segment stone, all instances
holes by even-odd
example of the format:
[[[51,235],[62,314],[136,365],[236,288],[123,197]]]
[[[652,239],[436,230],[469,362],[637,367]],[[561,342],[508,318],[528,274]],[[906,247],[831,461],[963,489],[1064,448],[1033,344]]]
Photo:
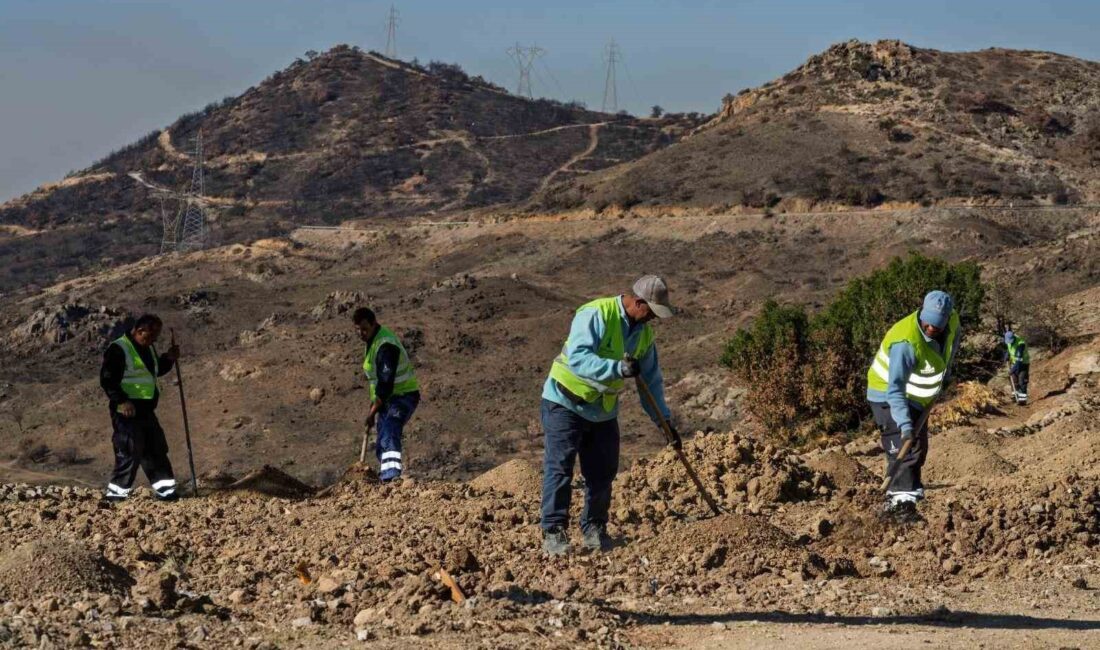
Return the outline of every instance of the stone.
[[[316,584],[316,588],[318,592],[328,594],[333,593],[341,589],[341,584],[330,577],[326,576],[318,580]]]
[[[294,628],[299,628],[311,626],[313,622],[311,618],[306,616],[296,618],[291,621],[291,626]]]
[[[315,404],[319,404],[325,398],[326,392],[324,388],[314,387],[309,392],[309,399]]]
[[[358,627],[362,627],[368,623],[373,619],[375,612],[373,609],[363,609],[356,614],[353,620],[354,625]]]
[[[886,617],[893,616],[894,614],[893,610],[885,607],[879,607],[877,606],[872,608],[871,613],[872,617]]]

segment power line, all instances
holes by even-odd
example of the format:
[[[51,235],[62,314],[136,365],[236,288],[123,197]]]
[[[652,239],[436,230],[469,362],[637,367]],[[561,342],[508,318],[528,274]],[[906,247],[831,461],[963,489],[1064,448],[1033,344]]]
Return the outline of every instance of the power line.
[[[386,48],[384,53],[386,57],[393,59],[397,59],[396,40],[396,29],[398,22],[399,15],[394,5],[391,5],[387,18],[387,39]]]
[[[519,72],[519,79],[517,85],[517,95],[533,98],[531,82],[531,72],[536,60],[545,54],[546,50],[535,45],[524,47],[517,42],[514,46],[508,48],[506,52],[516,64]]]
[[[614,113],[618,111],[618,98],[616,74],[616,64],[621,61],[621,50],[612,38],[605,49],[605,59],[607,67],[606,71],[605,86],[602,107],[602,111]]]

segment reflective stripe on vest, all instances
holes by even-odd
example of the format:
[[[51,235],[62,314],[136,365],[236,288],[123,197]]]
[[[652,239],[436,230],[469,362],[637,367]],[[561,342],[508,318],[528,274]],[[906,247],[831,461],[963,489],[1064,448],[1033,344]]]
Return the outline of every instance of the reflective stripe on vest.
[[[1025,341],[1018,336],[1014,338],[1013,342],[1007,345],[1011,363],[1029,363],[1029,353]]]
[[[578,375],[571,370],[568,362],[569,340],[566,339],[559,354],[554,361],[549,375],[568,391],[585,402],[592,403],[602,399],[601,405],[606,413],[613,411],[617,403],[618,395],[625,387],[625,382],[621,379],[614,379],[603,382]],[[594,300],[578,308],[577,313],[586,309],[598,309],[604,324],[604,331],[597,350],[597,355],[604,359],[619,361],[625,356],[625,335],[620,323],[619,297],[611,297]],[[646,323],[631,356],[641,359],[653,344],[654,334],[650,326]]]
[[[112,345],[118,345],[124,352],[126,359],[126,366],[120,387],[131,400],[152,400],[157,393],[157,377],[159,373],[159,360],[155,348],[150,346],[151,354],[153,361],[153,372],[149,371],[130,339],[125,335],[112,342]]]
[[[954,312],[950,315],[945,345],[946,356],[939,354],[925,339],[920,330],[918,312],[914,312],[891,327],[884,338],[868,371],[868,388],[882,392],[886,392],[889,380],[889,349],[894,343],[907,342],[913,347],[916,360],[914,368],[907,379],[906,394],[909,399],[923,406],[927,407],[936,395],[941,391],[945,374],[959,329],[958,314]]]
[[[380,326],[370,346],[366,349],[363,368],[369,382],[370,400],[374,401],[376,397],[376,388],[378,381],[377,369],[374,364],[379,348],[384,344],[391,344],[397,347],[399,351],[399,359],[394,380],[393,396],[398,396],[414,392],[420,389],[411,362],[405,349],[399,340],[392,331],[385,327]]]

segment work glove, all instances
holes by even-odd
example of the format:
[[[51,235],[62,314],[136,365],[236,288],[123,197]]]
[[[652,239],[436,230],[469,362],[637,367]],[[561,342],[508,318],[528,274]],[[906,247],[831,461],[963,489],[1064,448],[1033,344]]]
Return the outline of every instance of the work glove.
[[[626,355],[620,363],[620,373],[624,379],[637,376],[640,374],[640,365],[637,359]]]
[[[903,445],[905,441],[913,439],[913,431],[912,426],[902,429],[900,434]]]
[[[136,414],[136,408],[132,401],[126,401],[118,404],[116,411],[125,418],[133,418]]]
[[[173,362],[177,361],[180,356],[180,349],[178,345],[174,344],[165,352],[165,357]]]
[[[682,439],[676,428],[670,424],[669,427],[669,431],[671,438],[670,442],[667,444],[677,450],[682,450]]]

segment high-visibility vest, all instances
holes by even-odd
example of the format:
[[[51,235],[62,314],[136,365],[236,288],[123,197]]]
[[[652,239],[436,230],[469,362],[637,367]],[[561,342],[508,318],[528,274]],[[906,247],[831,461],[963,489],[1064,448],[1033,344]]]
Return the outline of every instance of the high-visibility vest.
[[[571,393],[587,403],[593,403],[601,399],[604,411],[610,413],[616,406],[619,393],[624,389],[625,383],[622,379],[610,379],[602,382],[575,374],[568,365],[569,340],[567,338],[559,355],[555,358],[549,376]],[[625,341],[623,329],[620,325],[619,297],[608,297],[594,300],[578,308],[577,313],[586,309],[598,309],[605,325],[604,332],[597,350],[597,355],[604,359],[619,361],[625,356]],[[654,343],[654,332],[648,324],[644,324],[642,332],[632,353],[633,358],[641,359]]]
[[[1007,344],[1010,362],[1014,364],[1018,362],[1022,363],[1029,364],[1029,354],[1026,342],[1017,335],[1013,341]]]
[[[394,333],[386,327],[380,326],[370,345],[366,348],[363,369],[369,382],[370,399],[372,403],[376,398],[376,389],[378,381],[377,367],[375,365],[375,361],[378,351],[383,344],[393,344],[399,351],[399,359],[393,389],[393,396],[399,396],[414,392],[419,390],[419,385],[414,373],[413,368],[406,351],[401,343]]]
[[[157,392],[157,377],[159,373],[159,360],[155,348],[151,348],[153,363],[152,372],[148,369],[129,337],[124,335],[111,343],[123,349],[126,359],[126,364],[121,386],[124,393],[132,400],[150,400],[154,398]]]
[[[886,334],[867,373],[868,388],[885,393],[888,385],[890,358],[888,353],[893,343],[907,342],[914,348],[916,363],[913,370],[907,379],[906,394],[908,398],[924,407],[928,406],[942,389],[944,377],[959,329],[959,319],[956,311],[949,318],[944,350],[942,356],[925,339],[920,329],[918,312],[914,312],[891,327]]]

